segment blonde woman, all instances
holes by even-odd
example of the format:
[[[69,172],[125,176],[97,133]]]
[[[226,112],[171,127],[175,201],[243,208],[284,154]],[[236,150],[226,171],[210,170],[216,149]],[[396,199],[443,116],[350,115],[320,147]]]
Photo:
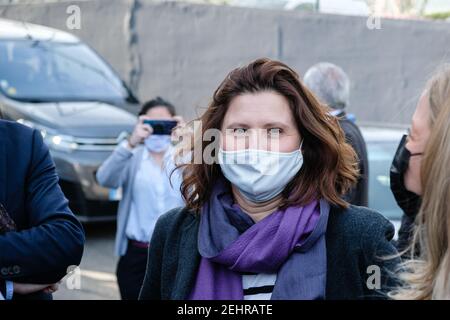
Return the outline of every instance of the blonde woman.
[[[450,71],[450,65],[445,65],[429,82],[420,99],[412,120],[412,126],[407,138],[405,147],[410,154],[409,161],[404,177],[404,185],[407,190],[421,197],[420,209],[416,218],[416,226],[413,239],[410,248],[420,248],[420,254],[410,254],[413,258],[404,263],[399,278],[404,281],[403,286],[389,294],[395,299],[415,299],[419,300],[438,299],[450,299],[450,259],[449,244],[450,222]]]

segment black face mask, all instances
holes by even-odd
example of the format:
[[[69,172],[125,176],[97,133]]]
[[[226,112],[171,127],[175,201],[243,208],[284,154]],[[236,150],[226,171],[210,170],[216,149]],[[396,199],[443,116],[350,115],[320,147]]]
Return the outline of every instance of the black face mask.
[[[404,135],[399,145],[393,160],[390,170],[390,184],[391,190],[398,205],[404,212],[407,215],[411,217],[415,217],[419,211],[421,200],[420,196],[414,193],[409,191],[405,188],[404,181],[404,176],[407,169],[409,165],[411,154],[407,148],[405,148],[407,135]]]

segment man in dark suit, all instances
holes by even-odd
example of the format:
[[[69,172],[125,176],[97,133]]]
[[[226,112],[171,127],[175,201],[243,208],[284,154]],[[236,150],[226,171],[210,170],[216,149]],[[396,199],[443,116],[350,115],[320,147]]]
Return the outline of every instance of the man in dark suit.
[[[351,204],[361,206],[368,206],[368,158],[365,141],[358,127],[353,119],[346,114],[345,109],[349,103],[350,83],[348,76],[340,67],[330,63],[322,62],[313,66],[305,73],[304,78],[305,85],[318,96],[319,100],[332,108],[332,115],[337,117],[346,137],[347,142],[353,147],[358,157],[359,172],[360,174],[356,186],[345,195],[344,199]]]
[[[85,238],[83,228],[68,207],[68,203],[58,184],[58,179],[53,161],[39,131],[24,126],[14,122],[0,120],[0,202],[3,206],[7,216],[11,218],[15,230],[0,234],[0,291],[6,299],[32,298],[37,299],[52,299],[50,294],[55,286],[66,274],[69,266],[78,265],[81,260]]]

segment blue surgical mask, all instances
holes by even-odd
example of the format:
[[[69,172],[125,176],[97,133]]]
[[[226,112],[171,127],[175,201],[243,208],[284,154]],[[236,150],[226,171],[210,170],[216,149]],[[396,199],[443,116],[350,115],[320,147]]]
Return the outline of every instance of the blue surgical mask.
[[[300,147],[297,151],[287,153],[248,149],[236,151],[225,151],[220,148],[218,154],[220,167],[224,175],[240,192],[244,197],[253,202],[264,202],[274,198],[282,192],[286,186],[300,170],[303,164],[303,157]]]
[[[171,143],[171,136],[169,135],[153,135],[153,134],[146,138],[144,142],[147,149],[151,152],[159,153],[164,151],[167,150]]]

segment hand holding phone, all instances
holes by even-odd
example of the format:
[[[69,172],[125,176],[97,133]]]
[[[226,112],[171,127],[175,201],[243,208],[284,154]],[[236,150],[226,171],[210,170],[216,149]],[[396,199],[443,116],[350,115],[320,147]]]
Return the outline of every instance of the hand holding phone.
[[[152,120],[146,119],[142,122],[145,124],[148,124],[153,130],[152,134],[159,135],[171,135],[172,131],[177,125],[177,121],[173,120]]]
[[[146,120],[149,118],[145,115],[141,115],[140,117],[139,115],[139,120],[134,129],[131,135],[128,139],[128,144],[130,148],[133,148],[140,144],[151,134],[153,129],[148,125],[144,124],[144,120]]]

